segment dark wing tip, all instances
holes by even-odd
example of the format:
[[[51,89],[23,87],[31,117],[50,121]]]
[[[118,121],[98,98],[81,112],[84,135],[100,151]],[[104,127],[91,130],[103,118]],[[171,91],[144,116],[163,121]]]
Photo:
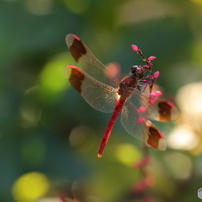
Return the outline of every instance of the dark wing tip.
[[[158,129],[158,128],[149,121],[148,120],[146,124],[148,128],[148,137],[146,142],[152,147],[154,148],[162,151],[166,150],[166,142],[163,135]]]
[[[81,55],[85,55],[87,51],[84,44],[79,37],[73,34],[68,34],[66,37],[66,42],[69,49],[72,55],[76,62],[78,62],[78,60],[83,56]]]
[[[65,40],[67,45],[69,46],[67,47],[71,46],[74,40],[81,41],[81,39],[77,36],[73,34],[69,33],[71,34],[66,35],[66,36]]]
[[[176,120],[178,118],[179,114],[179,112],[176,106],[170,102],[164,100],[160,100],[158,104],[159,114],[159,120],[163,122],[170,122],[168,121]]]
[[[81,93],[82,82],[85,78],[85,77],[81,71],[79,71],[79,70],[76,66],[72,65],[68,65],[69,68],[71,68],[71,73],[69,79],[70,84],[81,94],[82,92]]]

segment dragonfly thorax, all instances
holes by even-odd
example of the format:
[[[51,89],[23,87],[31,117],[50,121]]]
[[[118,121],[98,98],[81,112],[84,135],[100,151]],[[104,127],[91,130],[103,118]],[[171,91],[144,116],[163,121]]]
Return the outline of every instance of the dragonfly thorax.
[[[120,95],[122,99],[126,99],[130,97],[134,91],[134,90],[137,86],[138,84],[137,79],[133,78],[130,76],[123,78],[120,83],[119,86],[118,90],[118,94]]]
[[[122,79],[119,85],[118,93],[121,97],[123,99],[127,99],[131,96],[134,91],[134,90],[138,85],[139,81],[144,75],[144,67],[135,65],[131,67],[130,76],[126,77]]]

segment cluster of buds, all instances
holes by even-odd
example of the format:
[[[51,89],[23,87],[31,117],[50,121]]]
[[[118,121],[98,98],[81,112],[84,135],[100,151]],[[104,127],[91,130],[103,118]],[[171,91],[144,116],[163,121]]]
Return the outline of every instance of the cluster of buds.
[[[147,107],[143,106],[139,106],[141,107],[137,108],[137,112],[142,115],[139,118],[138,116],[137,123],[140,124],[144,124],[147,120],[147,116],[146,114],[150,108],[149,106]],[[150,106],[154,105],[160,96],[162,96],[162,92],[160,91],[154,91],[150,93],[148,102],[150,105]]]
[[[159,97],[162,96],[162,92],[160,91],[155,91],[150,93],[150,97],[149,101],[150,105],[154,105]]]
[[[145,153],[142,159],[143,160],[138,161],[134,164],[134,168],[136,169],[140,169],[141,172],[143,176],[142,180],[141,178],[132,188],[132,192],[136,195],[134,196],[138,197],[138,195],[141,199],[141,201],[149,202],[154,200],[152,199],[154,199],[152,195],[147,195],[149,194],[145,191],[149,188],[154,186],[156,181],[154,177],[150,175],[147,169],[147,167],[150,163],[151,161],[150,157],[147,152],[147,150],[146,146],[144,151]]]
[[[150,93],[149,98],[149,102],[150,106],[154,105],[159,97],[162,96],[162,92],[158,91],[152,92],[153,85],[157,78],[159,78],[160,74],[159,70],[153,73],[152,70],[153,63],[150,61],[152,61],[157,58],[155,56],[151,56],[147,58],[145,58],[141,49],[139,49],[137,45],[131,45],[132,50],[138,53],[140,56],[143,62],[144,62],[147,64],[142,66],[144,69],[148,70],[149,74],[144,78],[140,81],[147,85],[149,85],[149,91]],[[146,115],[143,115],[150,109],[147,107],[142,106],[137,109],[137,110],[142,116],[137,119],[137,122],[141,124],[142,123],[143,123],[147,120]]]
[[[149,155],[145,155],[142,160],[135,162],[134,167],[135,168],[139,168],[144,167],[148,165],[149,165],[151,160]]]
[[[149,75],[145,77],[142,81],[143,82],[149,85],[150,89],[150,93],[152,90],[152,88],[155,81],[160,75],[160,72],[159,71],[152,73],[152,69],[153,63],[151,61],[155,60],[156,58],[155,56],[151,56],[147,58],[145,58],[141,50],[142,49],[139,49],[137,45],[131,45],[132,50],[138,53],[140,56],[142,60],[142,61],[146,63],[147,64],[142,66],[143,68],[148,70],[149,71]]]
[[[153,63],[151,61],[157,58],[155,56],[151,56],[146,59],[143,54],[141,50],[142,49],[137,48],[139,47],[135,45],[131,45],[133,51],[137,52],[141,57],[141,59],[148,65],[142,66],[147,69],[152,69]]]
[[[141,201],[148,202],[153,202],[154,200],[153,196],[147,193],[147,189],[152,187],[155,185],[156,181],[156,179],[152,176],[151,176],[149,171],[148,170],[148,166],[150,165],[151,161],[151,159],[148,153],[148,148],[145,146],[144,145],[143,151],[143,155],[142,159],[136,162],[135,162],[133,167],[136,169],[139,169],[143,177],[136,183],[134,184],[132,188],[132,192],[136,197],[140,197],[141,199]]]
[[[145,145],[144,150],[145,153],[142,159],[134,164],[134,168],[139,169],[140,169],[141,172],[143,176],[143,179],[142,179],[135,184],[133,188],[133,193],[137,195],[140,194],[144,195],[143,196],[143,200],[141,201],[153,201],[153,197],[146,194],[145,192],[147,188],[154,186],[155,182],[155,178],[149,175],[147,168],[147,167],[150,163],[151,160],[149,155],[148,155],[146,146]],[[153,85],[156,80],[160,76],[160,72],[158,71],[157,71],[153,73],[152,70],[153,63],[150,61],[152,61],[157,58],[155,56],[151,56],[147,58],[145,58],[141,50],[136,45],[132,45],[132,50],[138,53],[140,56],[143,62],[147,64],[142,66],[144,69],[148,70],[149,74],[144,78],[140,81],[149,86],[149,91],[148,102],[150,106],[154,105],[158,99],[162,94],[162,92],[158,91],[154,91],[152,92]],[[137,119],[137,123],[142,124],[146,122],[147,121],[147,117],[146,113],[148,112],[149,108],[150,107],[140,106],[137,110],[137,112],[142,115]]]
[[[144,192],[147,188],[152,187],[154,186],[155,182],[155,178],[151,177],[152,176],[147,176],[147,177],[141,180],[136,184],[135,185],[133,191],[135,194]]]

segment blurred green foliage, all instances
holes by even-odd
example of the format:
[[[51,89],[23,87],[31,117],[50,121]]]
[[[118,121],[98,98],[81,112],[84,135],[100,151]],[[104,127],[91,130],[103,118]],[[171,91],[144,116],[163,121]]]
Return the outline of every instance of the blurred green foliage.
[[[65,36],[69,33],[73,33],[79,36],[102,62],[106,64],[113,61],[120,63],[122,74],[127,73],[132,65],[142,63],[138,55],[131,51],[130,44],[136,44],[141,48],[146,56],[155,55],[154,68],[162,73],[157,83],[163,87],[165,96],[174,96],[183,85],[195,81],[200,81],[202,77],[201,61],[202,47],[202,4],[200,0],[104,0],[0,0],[0,9],[0,105],[0,202],[7,202],[16,201],[23,202],[34,201],[41,197],[51,197],[49,201],[58,201],[57,197],[62,193],[72,199],[76,199],[82,202],[124,202],[141,201],[141,196],[137,196],[131,192],[132,187],[141,177],[141,172],[132,165],[141,158],[142,150],[142,143],[129,136],[118,120],[104,155],[101,159],[97,159],[97,148],[110,116],[99,112],[91,108],[69,84],[63,73],[63,67],[68,64],[75,64],[65,44]],[[148,190],[152,201],[197,201],[197,190],[202,187],[201,175],[202,159],[199,153],[194,156],[189,152],[180,151],[169,149],[164,152],[150,150],[152,162],[148,169],[155,178],[155,185]],[[158,125],[166,135],[172,130],[173,124],[162,123]]]

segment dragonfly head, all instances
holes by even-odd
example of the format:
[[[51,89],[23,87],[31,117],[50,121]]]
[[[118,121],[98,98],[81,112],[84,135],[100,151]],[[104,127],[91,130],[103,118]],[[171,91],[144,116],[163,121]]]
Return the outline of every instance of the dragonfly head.
[[[139,80],[142,78],[143,78],[144,74],[144,68],[141,66],[140,66],[135,65],[131,67],[130,75],[131,77],[136,79]]]

